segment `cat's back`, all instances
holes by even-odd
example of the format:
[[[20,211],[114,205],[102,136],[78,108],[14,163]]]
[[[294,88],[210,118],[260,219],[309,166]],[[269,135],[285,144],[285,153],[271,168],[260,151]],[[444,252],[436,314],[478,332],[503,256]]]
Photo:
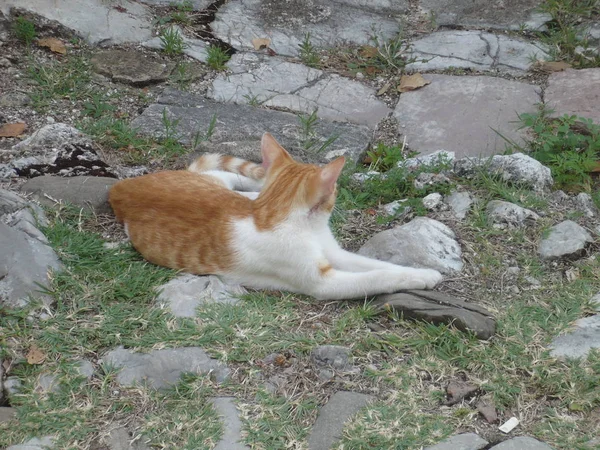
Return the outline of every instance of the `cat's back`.
[[[119,222],[124,223],[134,247],[148,260],[157,264],[196,273],[219,273],[233,264],[233,253],[231,249],[231,230],[234,222],[251,214],[251,201],[244,197],[222,186],[211,178],[186,171],[166,171],[120,181],[113,186],[109,192],[109,201]]]

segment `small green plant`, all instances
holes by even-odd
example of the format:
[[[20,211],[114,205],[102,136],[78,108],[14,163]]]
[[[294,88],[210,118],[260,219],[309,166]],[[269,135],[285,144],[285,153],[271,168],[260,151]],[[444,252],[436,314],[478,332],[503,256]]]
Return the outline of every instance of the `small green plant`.
[[[104,95],[97,93],[92,93],[90,97],[89,101],[84,102],[84,115],[90,116],[94,118],[98,118],[102,117],[108,113],[115,110],[114,106],[106,102],[106,99]]]
[[[175,67],[170,78],[171,82],[177,85],[178,89],[183,91],[187,90],[192,78],[190,75],[190,64],[184,61],[179,61]]]
[[[389,170],[398,166],[398,163],[404,159],[403,152],[404,154],[404,146],[388,146],[381,142],[379,142],[374,148],[367,152],[367,155],[370,160],[369,170],[377,171],[381,172]]]
[[[25,18],[20,16],[16,18],[13,27],[13,31],[17,39],[29,46],[33,43],[37,33],[35,27],[33,23]]]
[[[521,114],[520,119],[523,126],[531,129],[535,137],[529,142],[531,156],[551,168],[556,183],[561,187],[576,190],[590,190],[591,179],[589,173],[595,168],[600,157],[600,126],[595,124],[589,119],[567,115],[554,119],[548,118],[546,110],[539,113],[529,114]]]
[[[225,63],[230,59],[230,55],[226,53],[223,49],[218,46],[214,45],[210,45],[207,50],[207,56],[206,63],[212,68],[220,71],[226,69]]]
[[[315,130],[315,127],[318,121],[317,110],[316,108],[310,115],[300,114],[298,117],[300,124],[300,138],[302,147],[306,150],[312,153],[319,153],[323,152],[338,139],[339,135],[333,134],[324,140],[318,136]]]
[[[244,94],[242,98],[246,99],[248,105],[253,106],[259,106],[264,102],[260,100],[259,99],[259,95],[254,95],[250,93],[248,94]]]
[[[186,46],[183,38],[177,29],[171,26],[162,30],[160,34],[160,40],[162,45],[162,49],[165,54],[170,55],[178,55],[182,54]]]
[[[192,149],[195,150],[200,144],[202,142],[209,141],[212,136],[216,127],[217,116],[215,112],[212,117],[206,132],[202,134],[199,129],[194,133],[192,141]]]
[[[310,67],[314,68],[319,66],[321,61],[320,57],[318,52],[311,42],[310,37],[310,33],[306,33],[303,40],[299,45],[300,50],[299,54],[300,58],[304,64]]]

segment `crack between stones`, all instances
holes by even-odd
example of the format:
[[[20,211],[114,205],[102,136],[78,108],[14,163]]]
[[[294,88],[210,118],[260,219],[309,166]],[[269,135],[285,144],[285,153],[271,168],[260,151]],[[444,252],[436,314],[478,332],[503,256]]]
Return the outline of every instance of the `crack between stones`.
[[[431,56],[443,58],[450,58],[475,64],[482,66],[486,66],[486,64],[482,64],[471,60],[469,59],[456,56],[443,55],[425,52],[418,51],[418,53]]]

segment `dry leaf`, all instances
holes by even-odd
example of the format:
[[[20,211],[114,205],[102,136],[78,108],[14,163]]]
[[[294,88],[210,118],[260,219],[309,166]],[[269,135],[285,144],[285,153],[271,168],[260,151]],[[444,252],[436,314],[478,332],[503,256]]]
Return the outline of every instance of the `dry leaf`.
[[[259,50],[264,47],[269,48],[271,41],[269,38],[256,38],[251,40],[255,50]]]
[[[8,123],[0,126],[0,137],[16,137],[22,134],[27,127],[26,123],[21,122],[17,123]]]
[[[50,37],[51,38],[44,38],[38,40],[38,46],[43,47],[47,47],[53,52],[65,55],[67,51],[65,44],[59,39]]]
[[[548,73],[555,72],[559,72],[567,69],[572,67],[571,65],[563,61],[545,61],[539,60],[535,63],[534,68]]]
[[[43,363],[46,357],[46,355],[34,344],[33,343],[30,347],[26,357],[27,357],[27,361],[29,364],[38,365]]]
[[[391,82],[387,82],[385,85],[378,90],[376,95],[379,96],[383,95],[384,94],[388,91],[391,86]]]
[[[425,80],[420,73],[417,73],[409,76],[405,75],[401,76],[400,84],[397,89],[401,93],[410,91],[418,89],[431,83],[431,81]]]
[[[379,52],[377,48],[373,46],[367,45],[363,45],[365,46],[362,46],[359,52],[360,56],[364,57],[365,58],[373,58],[377,56]]]

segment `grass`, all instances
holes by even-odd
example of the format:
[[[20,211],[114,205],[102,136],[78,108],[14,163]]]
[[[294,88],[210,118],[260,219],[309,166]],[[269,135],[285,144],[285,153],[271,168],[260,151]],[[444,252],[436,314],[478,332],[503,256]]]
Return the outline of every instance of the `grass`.
[[[162,50],[166,55],[173,56],[182,55],[186,47],[185,41],[178,30],[175,27],[171,26],[165,28],[160,32],[159,37],[161,42]]]
[[[299,49],[299,56],[302,62],[306,65],[310,67],[317,68],[320,66],[321,60],[319,53],[312,43],[310,33],[306,33],[304,37],[302,42],[298,45]]]
[[[215,70],[221,71],[226,69],[225,63],[230,59],[230,55],[224,50],[218,46],[214,45],[210,45],[207,49],[207,56],[206,61],[207,65]]]
[[[15,18],[13,25],[13,32],[16,38],[22,42],[29,47],[33,42],[36,38],[37,34],[34,23],[21,16]]]

